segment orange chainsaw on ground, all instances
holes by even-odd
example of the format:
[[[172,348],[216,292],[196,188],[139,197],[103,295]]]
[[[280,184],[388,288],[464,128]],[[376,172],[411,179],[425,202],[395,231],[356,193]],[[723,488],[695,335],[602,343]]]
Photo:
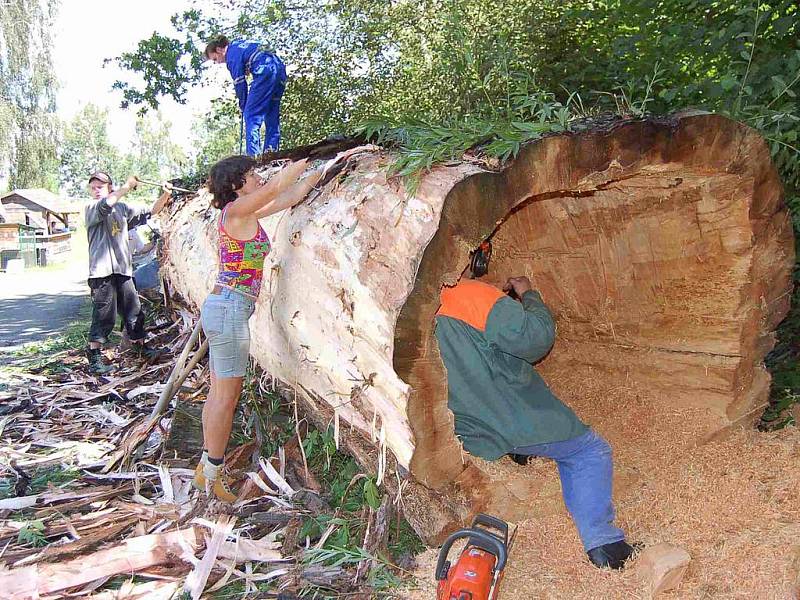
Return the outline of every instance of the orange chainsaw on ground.
[[[438,581],[437,592],[437,600],[496,600],[500,582],[507,560],[509,548],[508,524],[500,519],[479,513],[475,518],[471,527],[458,530],[449,536],[441,548],[437,563],[435,576]],[[454,543],[465,538],[467,542],[455,565],[451,566],[448,555]]]

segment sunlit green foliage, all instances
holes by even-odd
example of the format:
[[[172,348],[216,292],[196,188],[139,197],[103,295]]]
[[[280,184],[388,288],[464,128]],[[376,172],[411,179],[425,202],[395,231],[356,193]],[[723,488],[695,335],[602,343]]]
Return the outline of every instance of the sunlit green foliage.
[[[8,164],[8,188],[31,187],[46,187],[52,190],[57,189],[57,170],[56,145],[52,142],[58,136],[59,124],[55,114],[55,96],[57,81],[52,64],[52,28],[59,5],[58,0],[6,0],[0,3],[0,174]]]

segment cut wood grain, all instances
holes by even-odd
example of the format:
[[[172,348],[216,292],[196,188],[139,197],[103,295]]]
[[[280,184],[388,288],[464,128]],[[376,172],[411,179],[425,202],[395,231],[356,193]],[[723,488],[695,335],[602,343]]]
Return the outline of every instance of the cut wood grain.
[[[404,477],[403,503],[408,520],[426,541],[434,542],[481,510],[514,521],[548,509],[559,497],[518,472],[477,461],[461,449],[447,405],[447,379],[432,330],[442,285],[455,283],[468,263],[470,251],[493,233],[494,255],[488,278],[494,284],[521,273],[531,278],[557,319],[559,338],[541,367],[549,379],[574,376],[580,367],[609,392],[631,380],[652,391],[655,400],[677,411],[704,409],[710,424],[699,440],[766,403],[770,379],[762,360],[774,343],[774,329],[788,310],[794,257],[793,235],[780,181],[764,140],[752,129],[718,115],[695,113],[624,122],[541,139],[526,146],[501,172],[488,171],[472,160],[434,168],[424,175],[413,195],[386,174],[391,152],[365,152],[354,158],[351,172],[308,202],[262,221],[274,244],[265,264],[265,280],[251,325],[251,352],[260,365],[303,404],[308,416],[322,429],[333,423],[338,437],[366,469],[380,473],[385,462]],[[213,284],[217,268],[217,211],[211,208],[207,192],[174,208],[164,224],[171,289],[199,308]],[[635,451],[622,469],[636,471]],[[384,478],[397,491],[396,477]]]

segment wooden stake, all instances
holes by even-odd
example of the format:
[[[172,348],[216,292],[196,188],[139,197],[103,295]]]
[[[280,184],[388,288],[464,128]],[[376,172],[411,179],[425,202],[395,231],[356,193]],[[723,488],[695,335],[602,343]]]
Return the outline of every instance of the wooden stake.
[[[209,346],[207,338],[200,347],[175,383],[171,394],[170,395],[170,399],[179,391],[182,385],[203,357],[207,354]]]
[[[174,367],[159,398],[150,415],[151,420],[157,418],[165,409],[171,399],[174,395],[175,385],[176,381],[183,375],[184,366],[193,346],[198,340],[202,327],[201,320],[198,319],[191,334],[178,358]]]

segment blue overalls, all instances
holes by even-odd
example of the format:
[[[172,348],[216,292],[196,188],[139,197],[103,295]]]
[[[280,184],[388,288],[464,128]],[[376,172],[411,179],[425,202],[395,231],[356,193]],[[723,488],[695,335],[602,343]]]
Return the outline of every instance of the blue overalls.
[[[278,149],[280,141],[280,103],[285,87],[287,77],[284,63],[276,55],[262,49],[256,41],[235,40],[229,43],[226,54],[226,65],[234,81],[234,86],[244,120],[246,147],[246,153],[251,156],[256,156],[264,152]],[[260,139],[261,126],[266,122],[266,131],[263,148]],[[252,74],[252,81],[248,89],[246,78],[247,73]]]

